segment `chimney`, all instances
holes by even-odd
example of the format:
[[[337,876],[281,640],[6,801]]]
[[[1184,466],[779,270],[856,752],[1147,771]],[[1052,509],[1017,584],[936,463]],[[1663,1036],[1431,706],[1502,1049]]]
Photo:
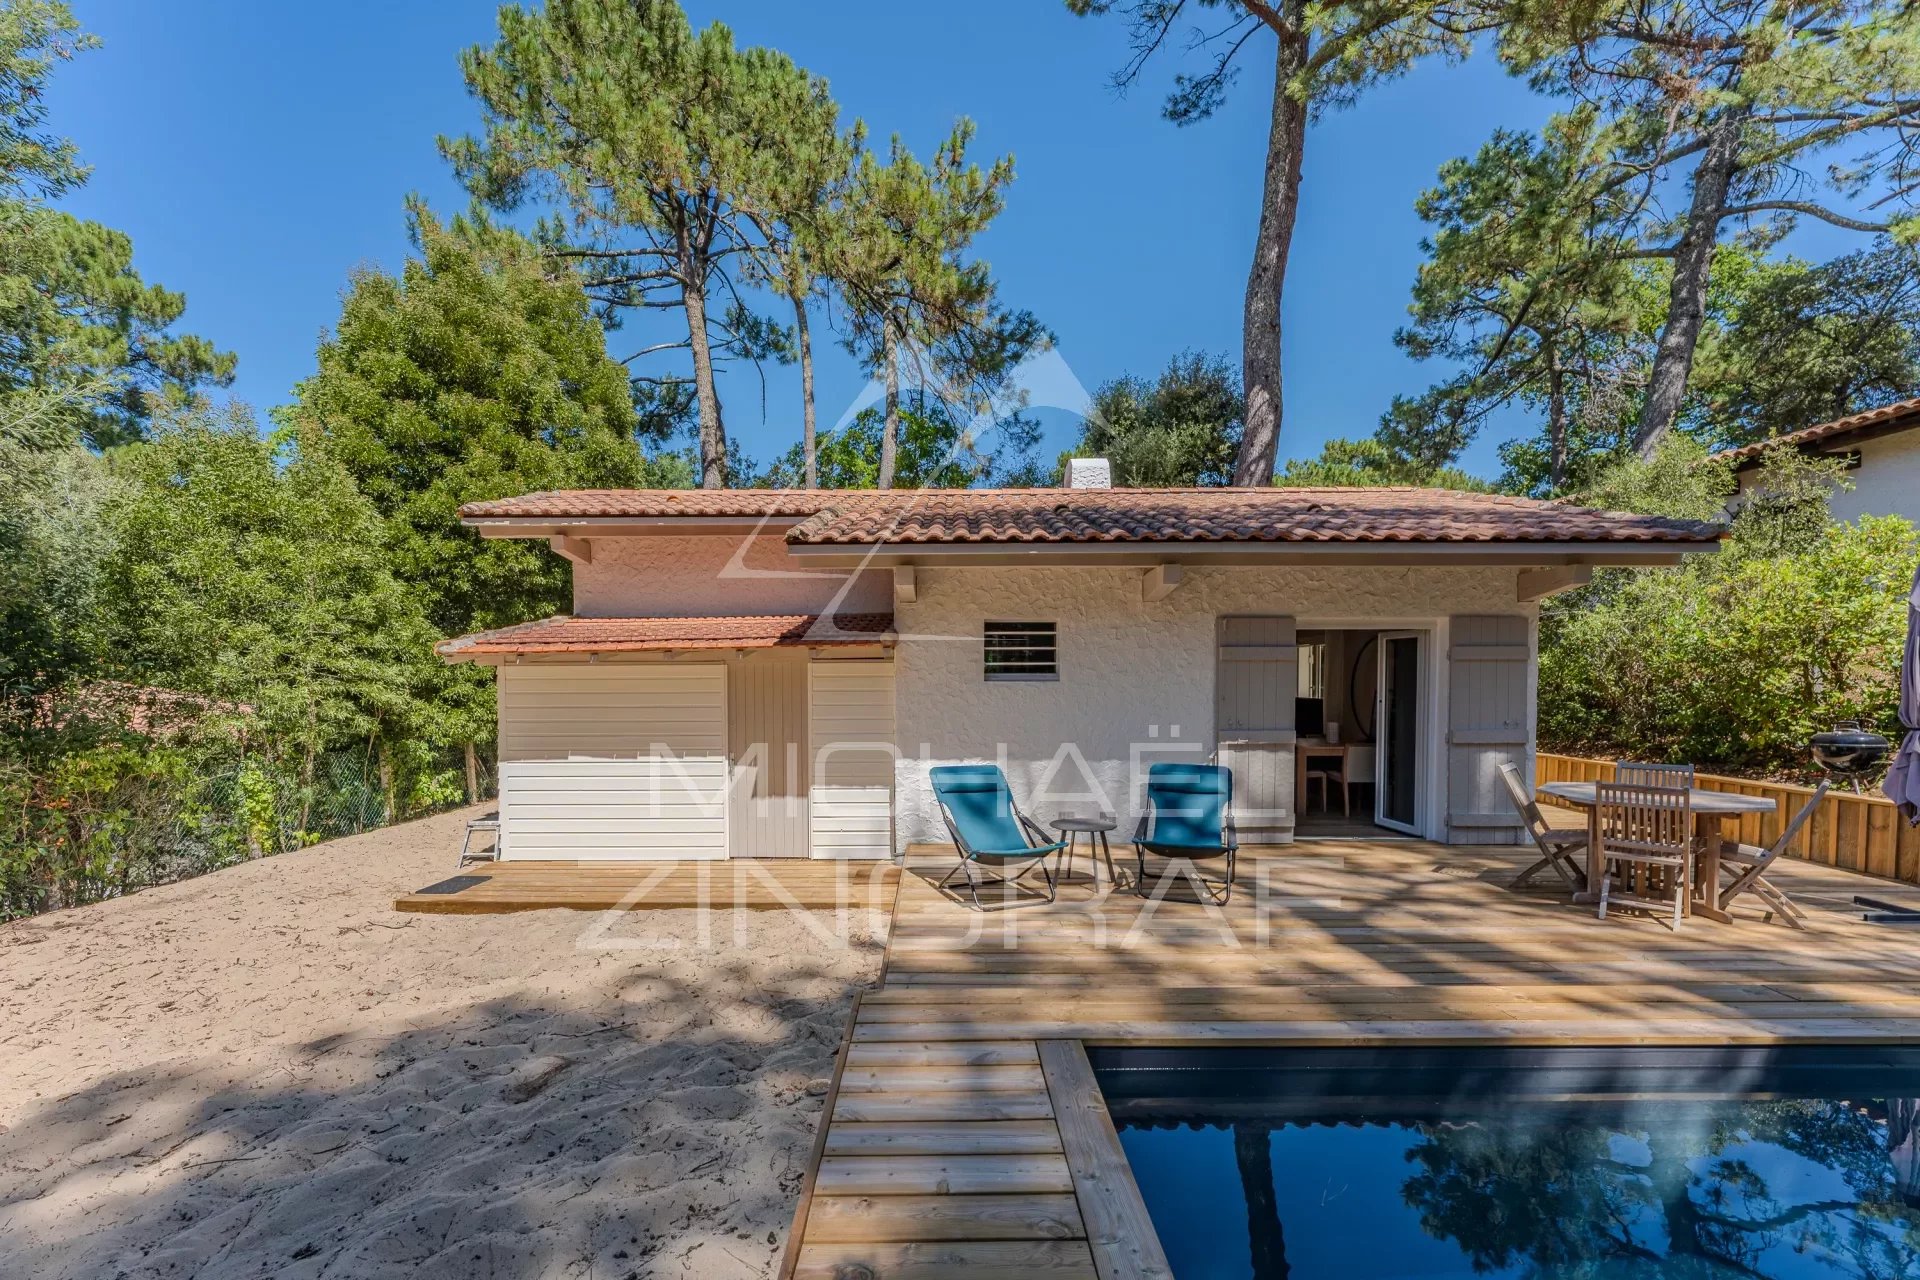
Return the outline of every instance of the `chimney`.
[[[1070,489],[1107,489],[1112,487],[1111,469],[1109,461],[1104,458],[1071,458],[1065,463],[1064,486]]]

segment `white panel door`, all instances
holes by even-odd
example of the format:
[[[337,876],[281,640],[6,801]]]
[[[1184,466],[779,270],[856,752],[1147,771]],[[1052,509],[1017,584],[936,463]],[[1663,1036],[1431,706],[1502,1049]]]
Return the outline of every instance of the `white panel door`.
[[[726,669],[722,664],[529,664],[499,667],[500,808],[503,858],[511,860],[655,860],[724,858],[727,854],[727,777]]]
[[[895,760],[894,669],[892,661],[815,661],[809,664],[810,795],[810,849],[812,858],[887,858],[893,855],[893,787]]]

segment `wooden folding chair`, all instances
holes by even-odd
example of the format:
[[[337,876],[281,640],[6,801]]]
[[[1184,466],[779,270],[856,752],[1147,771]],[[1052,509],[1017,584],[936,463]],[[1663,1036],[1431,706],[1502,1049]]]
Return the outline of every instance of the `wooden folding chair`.
[[[1677,930],[1684,915],[1690,887],[1695,842],[1689,788],[1600,782],[1595,791],[1601,851],[1608,873],[1602,879],[1597,908],[1597,918],[1604,920],[1610,904],[1658,912],[1670,910],[1672,927]],[[1660,879],[1670,893],[1666,900],[1648,896]],[[1627,891],[1615,892],[1613,873],[1617,867]]]
[[[1766,878],[1766,873],[1776,859],[1785,854],[1795,836],[1822,802],[1831,784],[1823,780],[1785,827],[1774,843],[1766,848],[1726,841],[1720,847],[1721,867],[1732,874],[1718,889],[1717,905],[1724,911],[1742,894],[1751,894],[1767,906],[1765,918],[1770,921],[1776,913],[1792,928],[1803,928],[1805,916],[1786,894]]]
[[[1642,763],[1616,759],[1614,783],[1637,786],[1682,787],[1690,789],[1695,785],[1696,771],[1692,764],[1674,764]]]
[[[1517,767],[1510,762],[1503,762],[1500,767],[1501,776],[1514,806],[1522,818],[1528,832],[1542,856],[1518,875],[1510,884],[1511,888],[1521,888],[1542,870],[1551,868],[1571,891],[1584,887],[1586,873],[1584,857],[1588,841],[1585,830],[1556,830],[1549,825],[1534,798],[1529,795]]]

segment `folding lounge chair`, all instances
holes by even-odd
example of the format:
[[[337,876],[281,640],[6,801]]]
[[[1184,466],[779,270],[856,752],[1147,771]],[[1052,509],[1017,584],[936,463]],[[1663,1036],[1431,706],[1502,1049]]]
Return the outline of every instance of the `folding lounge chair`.
[[[1150,854],[1189,864],[1188,877],[1219,906],[1230,900],[1235,874],[1237,839],[1231,808],[1232,782],[1230,770],[1224,766],[1158,762],[1150,767],[1147,785],[1147,811],[1142,816],[1133,838],[1138,864],[1137,892],[1146,896],[1146,856]],[[1201,859],[1225,857],[1225,881],[1212,883],[1200,876],[1196,865]],[[1213,884],[1218,883],[1223,891],[1215,898]]]
[[[1056,876],[1045,865],[1046,856],[1064,849],[1066,841],[1049,841],[1045,832],[1015,806],[1012,792],[1000,768],[992,765],[937,766],[930,771],[934,793],[959,855],[958,865],[938,883],[943,890],[963,871],[976,909],[983,909],[978,892],[982,884],[1015,885],[1038,866],[1047,885],[1046,902],[1056,901]],[[990,864],[999,868],[998,876],[985,876],[984,867]],[[1009,868],[1017,863],[1020,869],[1009,873]]]

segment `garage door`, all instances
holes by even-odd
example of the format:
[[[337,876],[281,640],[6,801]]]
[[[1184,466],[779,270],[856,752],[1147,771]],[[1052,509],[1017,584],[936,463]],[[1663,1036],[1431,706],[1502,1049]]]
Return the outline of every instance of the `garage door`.
[[[505,665],[499,669],[500,798],[504,857],[513,860],[550,859],[651,860],[725,858],[727,850],[726,672],[721,664]]]

